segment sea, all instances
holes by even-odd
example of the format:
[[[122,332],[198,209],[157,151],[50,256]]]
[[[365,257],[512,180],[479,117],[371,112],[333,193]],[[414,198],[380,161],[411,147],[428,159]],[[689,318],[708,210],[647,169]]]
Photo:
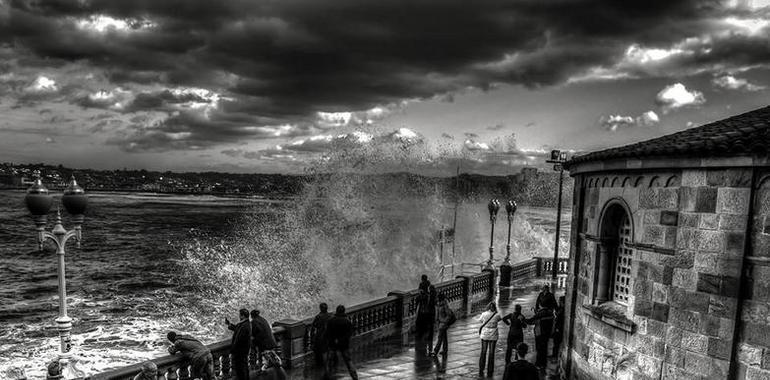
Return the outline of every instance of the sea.
[[[165,333],[171,329],[194,335],[209,343],[228,338],[223,318],[237,319],[237,308],[259,309],[270,320],[311,316],[319,302],[351,304],[379,297],[417,282],[422,273],[439,282],[438,268],[442,263],[480,263],[488,258],[490,220],[485,200],[455,202],[437,194],[406,195],[390,183],[379,186],[332,182],[292,199],[142,193],[90,192],[80,249],[71,240],[66,247],[67,305],[73,321],[72,342],[81,369],[91,374],[166,354]],[[30,379],[44,378],[45,364],[57,356],[58,338],[54,320],[58,313],[57,257],[50,242],[39,252],[33,223],[23,203],[24,191],[0,190],[0,379],[11,367],[22,368]],[[520,207],[512,224],[512,261],[553,254],[556,213],[554,209]],[[508,228],[505,213],[499,212],[493,244],[497,261],[504,255]],[[560,244],[561,252],[568,253],[570,211],[564,210]],[[453,241],[440,242],[438,231],[457,224]],[[63,214],[64,227],[72,227],[68,215]],[[51,210],[49,229],[56,212]]]

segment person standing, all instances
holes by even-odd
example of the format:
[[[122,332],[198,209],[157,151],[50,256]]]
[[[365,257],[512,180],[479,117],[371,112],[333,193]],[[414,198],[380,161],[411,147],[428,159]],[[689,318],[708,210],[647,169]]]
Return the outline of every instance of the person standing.
[[[428,341],[429,334],[428,332],[432,327],[432,321],[435,317],[435,313],[431,313],[430,298],[427,287],[426,289],[420,289],[416,299],[417,311],[416,309],[415,330],[415,349],[418,354],[422,355],[426,355],[430,353],[428,346],[433,343]]]
[[[214,380],[213,358],[209,349],[198,340],[190,336],[177,334],[173,331],[167,332],[167,339],[173,344],[167,349],[170,354],[180,353],[190,362],[192,369],[192,374],[193,378],[201,378],[204,380]],[[157,366],[155,371],[157,374]]]
[[[427,347],[426,354],[429,355],[433,350],[433,342],[435,327],[436,318],[437,302],[437,292],[434,285],[428,285],[428,299],[429,297],[428,306],[426,320],[426,337]]]
[[[503,380],[539,380],[539,376],[537,368],[533,364],[526,360],[526,356],[528,351],[528,346],[526,343],[520,342],[516,348],[518,360],[507,364],[504,371]]]
[[[260,311],[255,309],[251,311],[251,330],[252,344],[258,351],[257,357],[259,366],[261,367],[266,352],[272,350],[277,346],[271,326],[267,320],[260,315]]]
[[[236,324],[232,324],[226,317],[225,319],[228,329],[232,330],[233,334],[231,344],[232,368],[234,376],[237,380],[249,380],[248,356],[250,348],[250,339],[252,334],[251,329],[251,325],[249,321],[249,310],[240,308],[239,313],[240,322]]]
[[[510,326],[507,338],[507,344],[505,358],[506,365],[511,362],[512,353],[516,350],[519,343],[523,342],[523,336],[524,332],[523,330],[527,325],[525,317],[521,314],[521,305],[517,303],[514,307],[514,312],[508,314],[501,319],[505,324]]]
[[[565,297],[561,296],[558,302],[558,306],[555,312],[555,316],[553,332],[553,340],[552,357],[557,358],[559,354],[560,345],[563,339],[564,317],[564,307]]]
[[[328,321],[326,331],[328,339],[328,343],[327,366],[324,378],[331,379],[335,372],[336,368],[338,354],[342,357],[352,379],[357,380],[358,378],[357,372],[352,362],[350,354],[350,341],[353,331],[353,327],[352,323],[347,316],[343,305],[338,305],[334,316]]]
[[[319,306],[319,312],[315,317],[312,323],[310,335],[310,339],[312,343],[312,347],[314,354],[317,366],[323,366],[325,363],[325,354],[328,348],[326,332],[328,321],[334,316],[328,312],[328,305],[322,302]]]
[[[533,317],[527,320],[527,324],[533,324],[535,337],[536,359],[535,365],[539,368],[545,368],[547,364],[548,350],[548,342],[551,337],[554,317],[552,309],[542,308],[537,311]]]
[[[550,292],[550,289],[548,285],[544,285],[541,292],[539,294],[536,301],[535,310],[538,311],[543,308],[553,310],[557,307],[556,300],[554,294]]]
[[[484,376],[485,366],[487,377],[492,377],[494,370],[494,360],[496,343],[498,338],[498,324],[501,320],[501,316],[499,315],[495,302],[488,303],[487,310],[480,315],[478,319],[481,323],[478,333],[481,339],[481,353],[479,361],[479,377]]]
[[[448,329],[456,320],[454,313],[450,307],[445,295],[443,293],[438,295],[437,299],[438,301],[438,340],[432,353],[432,356],[436,356],[440,353],[445,357],[448,355]],[[441,350],[443,346],[443,352]]]
[[[428,288],[431,284],[429,280],[428,279],[427,275],[423,274],[422,276],[421,274],[421,280],[418,289],[421,290],[425,290],[427,293],[428,289]]]

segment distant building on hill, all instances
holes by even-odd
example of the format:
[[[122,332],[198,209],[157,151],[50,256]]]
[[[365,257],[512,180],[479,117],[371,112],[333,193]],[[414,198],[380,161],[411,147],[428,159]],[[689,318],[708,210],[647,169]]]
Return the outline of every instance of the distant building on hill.
[[[564,344],[560,354],[561,365],[570,379],[617,379],[623,371],[635,379],[770,379],[770,217],[770,106],[656,139],[575,157],[565,165],[575,180]]]

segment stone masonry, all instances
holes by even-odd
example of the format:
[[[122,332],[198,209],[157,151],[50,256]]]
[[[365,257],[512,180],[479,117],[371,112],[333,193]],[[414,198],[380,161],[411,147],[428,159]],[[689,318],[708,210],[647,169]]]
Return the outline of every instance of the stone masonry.
[[[624,172],[578,175],[576,183],[581,184],[573,210],[580,210],[580,217],[573,218],[573,246],[571,257],[580,259],[572,263],[570,283],[575,283],[576,291],[568,295],[568,305],[574,302],[571,352],[563,352],[563,359],[571,359],[571,376],[577,378],[617,378],[627,376],[636,379],[729,379],[734,346],[740,346],[739,356],[747,378],[761,378],[750,375],[770,367],[770,349],[763,351],[764,347],[770,347],[770,334],[760,334],[762,339],[746,333],[739,343],[735,341],[740,286],[751,194],[752,169],[730,169],[694,169]],[[626,303],[596,300],[601,284],[596,280],[602,264],[599,252],[609,244],[602,227],[609,216],[606,206],[611,203],[621,205],[631,221],[633,239],[626,245],[632,250],[631,293]],[[755,317],[743,330],[770,325],[770,313],[764,313],[758,322]],[[748,300],[748,310],[759,312],[760,305]],[[761,291],[770,290],[770,276],[757,275],[767,279]],[[770,312],[770,303],[764,303],[765,310]],[[610,263],[609,271],[615,270],[614,264]]]

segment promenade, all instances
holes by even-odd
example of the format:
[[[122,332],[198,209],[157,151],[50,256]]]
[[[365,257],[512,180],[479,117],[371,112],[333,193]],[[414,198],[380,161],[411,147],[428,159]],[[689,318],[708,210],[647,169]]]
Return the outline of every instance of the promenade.
[[[476,321],[477,314],[466,318],[459,319],[449,330],[449,352],[446,358],[434,358],[415,352],[413,339],[410,337],[406,343],[400,335],[354,347],[353,355],[360,379],[478,379],[478,365],[480,353],[480,342],[477,332],[481,322]],[[504,290],[497,295],[499,309],[503,315],[513,311],[513,304],[521,304],[525,315],[530,317],[538,292],[535,288],[524,289]],[[499,325],[500,335],[495,352],[495,370],[493,379],[501,379],[503,374],[507,334],[508,328],[502,321]],[[321,379],[322,372],[312,368],[288,370],[289,379]],[[542,379],[558,379],[556,359],[549,359],[549,365],[545,372],[540,374]],[[530,326],[525,332],[525,342],[531,347],[527,359],[534,363],[535,359],[533,330]],[[343,379],[350,378],[341,359],[334,379]]]

